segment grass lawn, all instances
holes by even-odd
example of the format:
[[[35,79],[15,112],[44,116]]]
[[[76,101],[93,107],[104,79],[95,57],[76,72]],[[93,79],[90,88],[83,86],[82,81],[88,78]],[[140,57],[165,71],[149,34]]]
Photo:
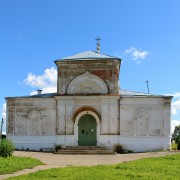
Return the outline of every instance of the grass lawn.
[[[133,180],[136,179],[155,179],[159,180],[170,179],[180,179],[180,154],[175,154],[177,155],[170,155],[165,157],[155,158],[150,158],[138,160],[130,162],[123,163],[115,165],[102,166],[84,167],[73,167],[59,168],[41,171],[9,179],[22,179],[24,180],[29,179],[48,179],[75,180],[93,180],[91,179],[98,180],[106,180],[106,179],[110,180],[129,179]]]
[[[39,160],[28,157],[19,157],[11,156],[13,157],[4,158],[0,157],[0,175],[5,174],[11,173],[24,169],[28,168],[32,168],[38,165],[42,165],[43,163],[40,161]]]

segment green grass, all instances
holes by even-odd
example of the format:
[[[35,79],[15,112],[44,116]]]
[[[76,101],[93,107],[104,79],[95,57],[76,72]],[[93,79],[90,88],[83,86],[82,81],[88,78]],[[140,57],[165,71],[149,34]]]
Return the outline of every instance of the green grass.
[[[84,167],[73,167],[59,168],[41,171],[17,177],[11,178],[9,179],[21,179],[25,180],[30,179],[39,179],[43,180],[45,179],[49,180],[50,179],[73,180],[107,180],[105,179],[112,180],[127,179],[131,180],[138,179],[146,179],[150,180],[151,179],[155,180],[155,179],[159,180],[169,179],[167,180],[174,179],[172,180],[179,179],[180,179],[180,154],[175,154],[177,155],[170,155],[165,157],[155,158],[150,158],[138,160],[130,162],[123,163],[115,165],[102,166]]]
[[[21,157],[11,156],[13,157],[8,157],[6,158],[0,157],[0,175],[5,174],[11,173],[24,169],[28,168],[32,168],[38,165],[42,165],[43,163],[36,159],[35,159],[28,157]]]

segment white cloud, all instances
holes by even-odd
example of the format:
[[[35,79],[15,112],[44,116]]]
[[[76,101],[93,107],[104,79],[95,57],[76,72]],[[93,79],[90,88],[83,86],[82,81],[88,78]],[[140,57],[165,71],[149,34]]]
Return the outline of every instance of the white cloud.
[[[172,114],[175,115],[180,114],[180,99],[178,99],[172,103]]]
[[[180,92],[176,92],[173,94],[164,94],[168,96],[173,96],[173,98],[179,98],[180,96]]]
[[[173,100],[171,108],[172,115],[176,115],[179,114],[180,116],[180,92],[176,92],[172,94],[164,94],[168,96],[173,96]]]
[[[57,90],[57,71],[53,66],[52,68],[46,69],[45,70],[43,75],[36,75],[32,73],[30,73],[28,74],[26,79],[24,81],[26,84],[32,87],[35,87],[43,90],[42,94],[43,93],[49,93],[56,92]],[[36,91],[32,91],[31,94],[31,95],[36,94],[38,93]]]
[[[171,123],[171,135],[174,131],[175,127],[176,126],[180,125],[180,120],[172,120]]]
[[[133,59],[134,61],[135,59],[136,63],[140,63],[141,61],[141,60],[145,59],[148,55],[150,55],[151,52],[149,51],[144,51],[146,50],[142,51],[141,49],[137,49],[137,48],[132,47],[130,48],[126,50],[125,49],[125,54],[130,55]]]
[[[172,115],[180,115],[180,92],[176,92],[172,94],[164,94],[168,96],[173,96],[173,101],[171,105],[171,111]]]
[[[176,97],[174,98],[180,97],[180,92],[177,92],[172,95],[172,96]]]
[[[4,103],[1,109],[1,115],[4,121],[3,125],[2,134],[7,134],[5,133],[6,125],[6,103]],[[1,123],[1,119],[0,121]]]
[[[1,109],[2,118],[5,120],[6,118],[6,103],[4,103]]]

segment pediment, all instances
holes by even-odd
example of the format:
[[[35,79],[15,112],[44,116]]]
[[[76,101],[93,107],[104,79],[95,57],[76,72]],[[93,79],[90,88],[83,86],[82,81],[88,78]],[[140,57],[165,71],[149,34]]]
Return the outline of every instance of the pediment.
[[[73,79],[69,85],[67,90],[67,94],[108,94],[108,89],[106,83],[99,77],[90,73],[87,70],[87,72]]]

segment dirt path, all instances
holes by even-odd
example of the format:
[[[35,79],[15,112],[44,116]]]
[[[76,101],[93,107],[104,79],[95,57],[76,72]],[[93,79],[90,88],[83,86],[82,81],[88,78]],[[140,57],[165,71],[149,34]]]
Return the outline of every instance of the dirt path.
[[[170,154],[174,154],[175,152],[160,152],[140,153],[125,154],[109,155],[65,155],[48,153],[36,152],[17,151],[13,154],[16,156],[21,156],[32,157],[38,159],[47,165],[36,166],[35,168],[31,169],[25,169],[21,171],[19,171],[13,174],[0,175],[0,179],[5,179],[10,177],[17,176],[24,174],[28,174],[29,173],[52,168],[56,168],[70,166],[91,166],[98,165],[117,164],[123,162],[125,162],[139,159],[143,158],[154,157],[158,157],[165,156]],[[175,153],[180,153],[179,151]]]

